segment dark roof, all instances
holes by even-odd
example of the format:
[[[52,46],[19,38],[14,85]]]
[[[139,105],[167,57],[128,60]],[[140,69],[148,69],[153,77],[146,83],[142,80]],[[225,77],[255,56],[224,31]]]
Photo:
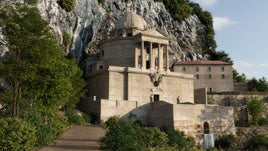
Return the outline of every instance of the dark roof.
[[[175,62],[175,65],[232,65],[232,63],[218,60],[213,61],[207,60],[203,60],[201,61],[185,61]]]

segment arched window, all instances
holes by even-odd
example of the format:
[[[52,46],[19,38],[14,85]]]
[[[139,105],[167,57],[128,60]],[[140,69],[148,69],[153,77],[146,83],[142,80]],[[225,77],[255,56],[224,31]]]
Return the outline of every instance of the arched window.
[[[204,122],[204,134],[209,134],[210,132],[209,124],[206,120],[206,122]]]

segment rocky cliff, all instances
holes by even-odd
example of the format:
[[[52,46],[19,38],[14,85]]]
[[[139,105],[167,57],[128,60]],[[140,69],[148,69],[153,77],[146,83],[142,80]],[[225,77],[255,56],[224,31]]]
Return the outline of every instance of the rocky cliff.
[[[43,18],[47,20],[54,31],[60,42],[62,44],[63,39],[62,34],[65,31],[69,33],[72,38],[72,42],[70,51],[72,51],[75,57],[80,63],[88,54],[97,53],[98,49],[97,45],[99,41],[105,38],[109,32],[113,30],[116,22],[125,12],[132,11],[144,17],[149,28],[158,28],[167,33],[172,39],[170,42],[170,50],[174,52],[176,57],[173,59],[182,60],[195,60],[204,58],[201,54],[202,50],[198,47],[197,38],[197,34],[198,30],[203,30],[204,27],[201,23],[197,16],[193,15],[181,21],[174,21],[161,2],[154,2],[154,0],[107,0],[102,3],[98,3],[98,0],[76,0],[76,6],[73,12],[67,12],[61,8],[58,1],[54,0],[38,0],[37,6],[40,11]],[[15,0],[2,0],[5,1],[14,2]],[[23,2],[23,0],[18,0],[16,1]]]

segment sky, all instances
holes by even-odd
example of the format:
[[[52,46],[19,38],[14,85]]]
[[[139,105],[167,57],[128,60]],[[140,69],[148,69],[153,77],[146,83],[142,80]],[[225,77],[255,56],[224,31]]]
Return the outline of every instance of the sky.
[[[257,79],[265,77],[268,82],[268,0],[201,0],[190,0],[200,4],[203,10],[207,10],[212,14],[213,18],[213,24],[215,32],[215,39],[217,43],[217,51],[224,51],[228,53],[234,64],[233,68],[237,70],[240,74],[244,73],[249,80],[254,77]]]

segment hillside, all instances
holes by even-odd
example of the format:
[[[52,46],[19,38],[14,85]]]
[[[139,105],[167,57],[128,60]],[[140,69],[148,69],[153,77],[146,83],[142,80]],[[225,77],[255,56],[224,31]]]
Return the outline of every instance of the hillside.
[[[162,2],[154,2],[158,0],[108,0],[104,1],[98,0],[76,0],[76,4],[74,10],[68,12],[62,8],[61,3],[54,0],[40,0],[36,5],[44,19],[48,21],[59,41],[64,46],[64,39],[70,35],[70,44],[66,48],[66,52],[72,51],[79,63],[82,63],[84,58],[93,53],[98,53],[98,44],[100,40],[105,39],[115,26],[115,22],[127,11],[132,11],[144,17],[149,28],[157,28],[168,34],[171,38],[170,45],[170,50],[174,52],[176,57],[173,59],[182,60],[195,60],[202,59],[206,57],[205,53],[215,49],[216,43],[214,40],[214,33],[212,23],[212,18],[209,12],[203,11],[198,4],[188,2],[187,0],[175,0],[178,5],[185,4],[190,7],[190,11],[187,16],[181,19],[174,20],[174,8],[165,9],[168,5],[166,0],[165,6]],[[4,2],[21,2],[24,0],[1,0]],[[173,14],[172,18],[170,14]]]

